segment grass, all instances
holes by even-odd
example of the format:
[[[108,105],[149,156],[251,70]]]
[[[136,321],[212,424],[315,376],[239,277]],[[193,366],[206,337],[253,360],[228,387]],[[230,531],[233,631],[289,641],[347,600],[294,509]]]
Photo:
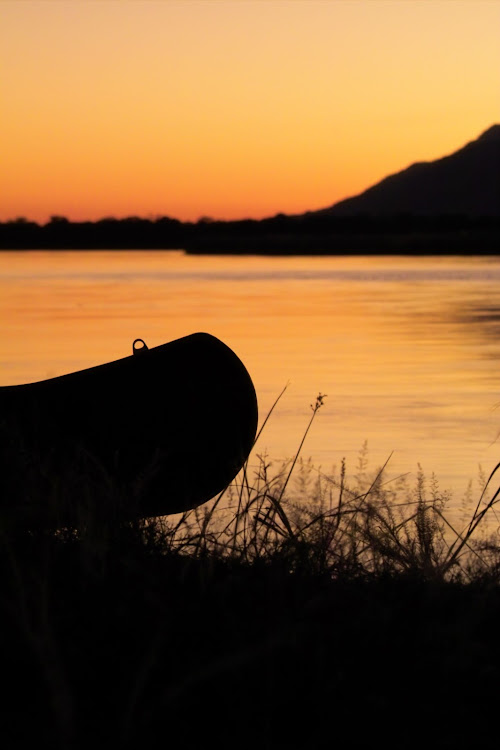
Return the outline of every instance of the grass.
[[[500,614],[500,548],[493,524],[500,490],[494,488],[498,465],[483,484],[478,500],[466,495],[461,520],[451,520],[450,496],[420,470],[412,484],[408,477],[388,478],[388,465],[370,471],[366,444],[351,475],[344,461],[327,474],[302,457],[305,438],[325,398],[319,393],[294,457],[278,466],[260,452],[258,440],[251,458],[234,482],[210,503],[176,517],[117,523],[114,518],[83,516],[81,528],[42,532],[0,527],[0,657],[5,693],[0,713],[3,746],[13,749],[34,741],[55,748],[142,747],[147,743],[194,748],[212,741],[224,748],[364,747],[371,744],[397,748],[483,746],[496,738],[497,693],[500,677],[500,649],[496,630]],[[78,496],[108,496],[109,487],[100,484],[94,473]]]
[[[338,471],[325,473],[300,457],[306,436],[325,397],[320,394],[311,406],[312,414],[294,457],[275,468],[266,455],[256,453],[257,465],[251,473],[248,463],[236,480],[211,503],[186,513],[173,524],[167,523],[162,528],[171,548],[196,557],[214,556],[248,565],[264,561],[286,560],[290,572],[305,571],[330,578],[391,575],[408,575],[425,580],[471,582],[486,578],[497,582],[499,569],[496,507],[500,498],[500,488],[491,491],[500,464],[495,467],[488,480],[480,473],[481,494],[474,508],[471,488],[463,499],[461,519],[452,520],[450,492],[442,491],[434,474],[428,482],[420,465],[414,484],[410,485],[408,477],[387,478],[388,462],[372,473],[368,473],[368,448],[365,442],[360,452],[354,477],[349,481],[344,460]]]

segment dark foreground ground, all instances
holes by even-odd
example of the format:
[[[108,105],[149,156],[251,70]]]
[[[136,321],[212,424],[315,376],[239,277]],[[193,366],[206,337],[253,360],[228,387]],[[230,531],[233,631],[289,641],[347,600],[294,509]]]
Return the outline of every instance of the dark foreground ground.
[[[1,613],[0,666],[4,690],[0,712],[2,748],[44,746],[53,748],[134,747],[301,748],[346,747],[449,748],[497,746],[500,681],[500,588],[483,579],[471,584],[433,582],[405,575],[369,577],[349,571],[335,579],[299,570],[291,574],[285,557],[244,565],[213,558],[182,557],[132,533],[118,537],[103,553],[98,544],[40,535],[2,536],[0,601]]]

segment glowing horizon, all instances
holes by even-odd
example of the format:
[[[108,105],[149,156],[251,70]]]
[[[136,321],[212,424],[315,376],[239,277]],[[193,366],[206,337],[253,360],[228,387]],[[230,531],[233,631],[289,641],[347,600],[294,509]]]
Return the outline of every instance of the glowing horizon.
[[[428,161],[452,153],[499,121],[500,63],[500,1],[436,0],[427,3],[368,0],[321,2],[310,0],[157,2],[3,1],[0,5],[0,37],[2,68],[0,135],[4,147],[0,167],[0,221],[21,216],[44,223],[55,213],[75,221],[134,215],[146,217],[166,216],[193,221],[204,215],[220,219],[256,218],[320,209],[359,192],[416,161]]]

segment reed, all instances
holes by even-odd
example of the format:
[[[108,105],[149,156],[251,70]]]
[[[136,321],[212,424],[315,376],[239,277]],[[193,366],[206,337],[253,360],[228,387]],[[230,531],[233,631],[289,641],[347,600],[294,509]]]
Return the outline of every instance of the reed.
[[[393,478],[387,477],[390,457],[383,466],[370,473],[368,469],[368,449],[366,443],[361,448],[355,475],[349,479],[345,459],[337,471],[325,472],[303,459],[301,454],[306,436],[326,396],[319,394],[311,408],[312,413],[294,456],[276,467],[266,454],[257,452],[258,434],[253,453],[236,479],[212,502],[202,508],[187,512],[173,524],[167,519],[152,521],[168,539],[169,548],[198,557],[214,556],[246,564],[279,560],[292,571],[304,570],[333,578],[351,576],[409,575],[427,580],[469,581],[486,576],[496,577],[500,559],[496,537],[487,521],[494,516],[500,497],[500,488],[491,493],[491,488],[500,466],[495,467],[488,479],[482,481],[483,487],[476,505],[461,529],[453,518],[450,493],[441,490],[434,474],[428,481],[420,465],[412,485],[407,475]],[[470,494],[464,498],[462,516],[472,499]]]

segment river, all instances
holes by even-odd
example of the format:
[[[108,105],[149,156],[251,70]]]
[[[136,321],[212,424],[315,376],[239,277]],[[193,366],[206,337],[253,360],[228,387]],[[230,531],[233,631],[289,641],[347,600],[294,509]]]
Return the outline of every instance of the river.
[[[354,472],[361,446],[367,441],[369,465],[374,470],[389,458],[388,477],[406,473],[414,477],[420,463],[427,476],[434,472],[442,488],[450,488],[457,508],[471,479],[476,495],[479,464],[487,475],[500,459],[500,365],[500,259],[440,257],[347,257],[191,256],[179,251],[0,252],[0,385],[33,382],[130,355],[133,340],[140,336],[151,347],[197,331],[206,331],[225,341],[242,359],[254,380],[262,420],[281,391],[287,387],[261,437],[256,453],[267,453],[274,462],[293,455],[304,433],[317,393],[327,394],[304,445],[303,454],[326,472],[346,457],[348,474]]]

